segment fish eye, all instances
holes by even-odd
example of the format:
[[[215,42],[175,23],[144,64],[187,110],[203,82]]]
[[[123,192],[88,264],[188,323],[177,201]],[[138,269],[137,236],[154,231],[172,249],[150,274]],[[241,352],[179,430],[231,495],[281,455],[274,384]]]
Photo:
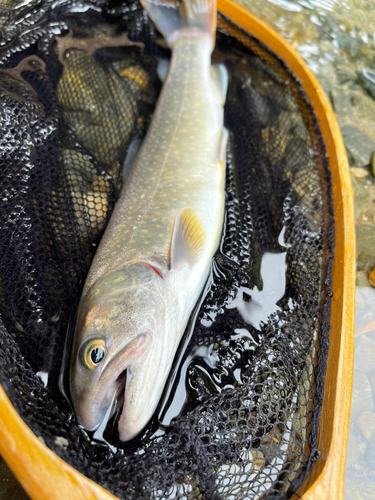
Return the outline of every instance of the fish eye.
[[[97,339],[88,343],[85,347],[83,353],[83,361],[87,368],[94,369],[101,362],[105,355],[106,351],[105,345],[105,341],[101,339]]]

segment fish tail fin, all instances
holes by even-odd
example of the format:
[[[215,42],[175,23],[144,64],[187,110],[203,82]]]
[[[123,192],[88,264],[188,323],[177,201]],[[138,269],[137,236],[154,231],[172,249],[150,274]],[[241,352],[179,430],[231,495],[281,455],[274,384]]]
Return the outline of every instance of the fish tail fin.
[[[211,34],[214,38],[216,29],[216,0],[184,0],[182,5],[185,15],[187,26],[194,27]]]
[[[176,8],[175,3],[169,0],[159,1],[161,0],[139,0],[169,45],[172,47],[176,31],[187,27],[196,28],[210,34],[214,40],[216,28],[216,0],[183,0],[179,8]]]

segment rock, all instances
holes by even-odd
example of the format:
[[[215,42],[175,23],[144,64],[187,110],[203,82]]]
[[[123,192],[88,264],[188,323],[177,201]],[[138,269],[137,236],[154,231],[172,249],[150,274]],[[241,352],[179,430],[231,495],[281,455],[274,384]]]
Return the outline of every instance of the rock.
[[[333,107],[333,104],[334,106],[332,95],[332,89],[333,87],[330,81],[328,80],[320,80],[320,83],[325,93],[330,100]]]
[[[375,432],[371,437],[368,443],[365,454],[365,458],[369,465],[374,469],[375,469]]]
[[[362,288],[359,291],[358,296],[359,294],[361,298],[363,302],[363,303],[371,314],[371,318],[366,322],[373,320],[371,319],[375,319],[375,291],[372,287],[368,286],[366,288]],[[363,313],[360,315],[363,316]]]
[[[356,287],[368,287],[369,283],[367,275],[368,274],[363,271],[357,271],[356,276]],[[361,306],[362,303],[364,301],[359,298],[357,300],[357,294],[356,297],[356,309],[358,306],[358,300]],[[364,303],[362,306],[363,307]]]
[[[375,395],[375,373],[370,379],[370,385],[372,393]]]
[[[356,242],[357,264],[367,264],[373,265],[375,260],[375,226],[371,225],[360,225],[356,224]]]
[[[349,119],[352,112],[352,105],[350,96],[346,94],[340,90],[336,87],[332,87],[329,95],[332,105],[334,112],[345,116]]]
[[[371,137],[356,128],[346,124],[345,126],[341,127],[341,131],[348,155],[351,164],[357,167],[361,167],[370,165],[372,157],[375,151],[375,144]]]
[[[242,460],[246,463],[246,462],[250,462],[247,466],[248,468],[250,467],[252,463],[252,468],[257,469],[259,469],[263,467],[265,462],[263,453],[257,450],[250,450],[246,452],[244,452],[240,455]]]
[[[337,69],[336,75],[337,81],[339,85],[342,85],[351,81],[354,79],[354,75],[345,67],[341,67],[343,68]]]
[[[354,198],[354,215],[356,219],[359,216],[361,212],[369,207],[371,203],[371,192],[364,183],[356,179],[354,175],[351,175],[351,181],[353,190]],[[350,172],[353,170],[351,167]]]
[[[69,446],[69,442],[66,438],[59,436],[58,435],[55,439],[55,444],[63,448],[67,448]]]
[[[367,331],[362,333],[365,333],[368,338],[375,342],[375,321],[373,318],[372,321],[371,321],[364,326],[364,329],[365,327]],[[370,380],[370,377],[369,378]]]
[[[375,485],[369,476],[367,470],[369,466],[365,466],[365,462],[363,459],[364,464],[359,464],[355,469],[347,470],[345,476],[345,498],[348,500],[367,500],[375,498]]]
[[[350,171],[356,178],[360,179],[365,177],[369,175],[369,171],[367,169],[360,167],[352,167],[350,170]]]
[[[375,342],[366,336],[362,334],[356,338],[355,345],[355,350],[354,367],[358,370],[367,373],[375,371]]]
[[[347,452],[347,458],[346,467],[348,468],[352,466],[360,459],[363,454],[363,448],[361,447],[361,443],[359,438],[358,437],[354,435],[352,431],[349,431],[348,445]]]
[[[357,287],[356,292],[355,322],[356,328],[356,336],[364,334],[373,341],[375,342],[375,289],[368,285],[365,287]]]
[[[371,96],[375,99],[375,72],[371,70],[367,69],[362,70],[364,71],[358,72],[358,77],[359,81],[363,87],[364,88],[368,91]]]
[[[354,38],[348,34],[338,29],[336,32],[336,37],[339,47],[348,54],[352,57],[356,57],[360,53],[362,48],[364,44],[362,40],[358,38]]]
[[[356,421],[358,427],[361,431],[366,440],[369,440],[375,429],[375,415],[373,412],[367,411],[363,411],[358,417]]]
[[[357,418],[358,415],[364,411],[371,411],[373,408],[373,399],[372,399],[370,383],[365,373],[361,372],[357,370],[354,370],[354,377],[352,398],[351,417],[353,420]]]

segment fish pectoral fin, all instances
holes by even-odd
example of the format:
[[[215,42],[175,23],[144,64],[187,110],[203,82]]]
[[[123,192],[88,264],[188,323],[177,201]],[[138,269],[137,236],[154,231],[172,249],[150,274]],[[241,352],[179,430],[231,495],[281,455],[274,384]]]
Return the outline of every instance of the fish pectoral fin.
[[[219,143],[218,154],[218,161],[220,166],[224,167],[226,164],[226,157],[229,134],[228,130],[225,128],[223,128],[221,134]]]
[[[201,221],[192,208],[185,208],[177,213],[172,235],[170,251],[170,268],[172,269],[187,264],[191,267],[195,264],[203,248],[206,237],[204,228]]]
[[[226,98],[227,91],[228,85],[228,73],[226,68],[224,64],[215,64],[211,66],[211,75],[213,82],[217,89],[219,93],[221,100],[221,104],[224,105]]]

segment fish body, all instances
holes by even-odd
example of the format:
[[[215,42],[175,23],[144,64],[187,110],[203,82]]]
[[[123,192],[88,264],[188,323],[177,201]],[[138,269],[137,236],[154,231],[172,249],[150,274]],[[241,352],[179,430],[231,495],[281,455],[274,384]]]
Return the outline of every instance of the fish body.
[[[70,383],[73,402],[77,416],[84,427],[94,430],[102,423],[105,415],[113,414],[117,407],[123,407],[119,423],[119,437],[124,441],[134,438],[149,421],[158,403],[187,322],[207,278],[211,260],[219,244],[224,216],[225,151],[227,134],[223,126],[223,108],[226,88],[226,72],[224,67],[211,68],[211,56],[217,7],[210,1],[185,0],[185,21],[172,9],[144,0],[143,4],[172,48],[172,59],[147,136],[124,185],[89,272],[80,302],[73,346]]]

